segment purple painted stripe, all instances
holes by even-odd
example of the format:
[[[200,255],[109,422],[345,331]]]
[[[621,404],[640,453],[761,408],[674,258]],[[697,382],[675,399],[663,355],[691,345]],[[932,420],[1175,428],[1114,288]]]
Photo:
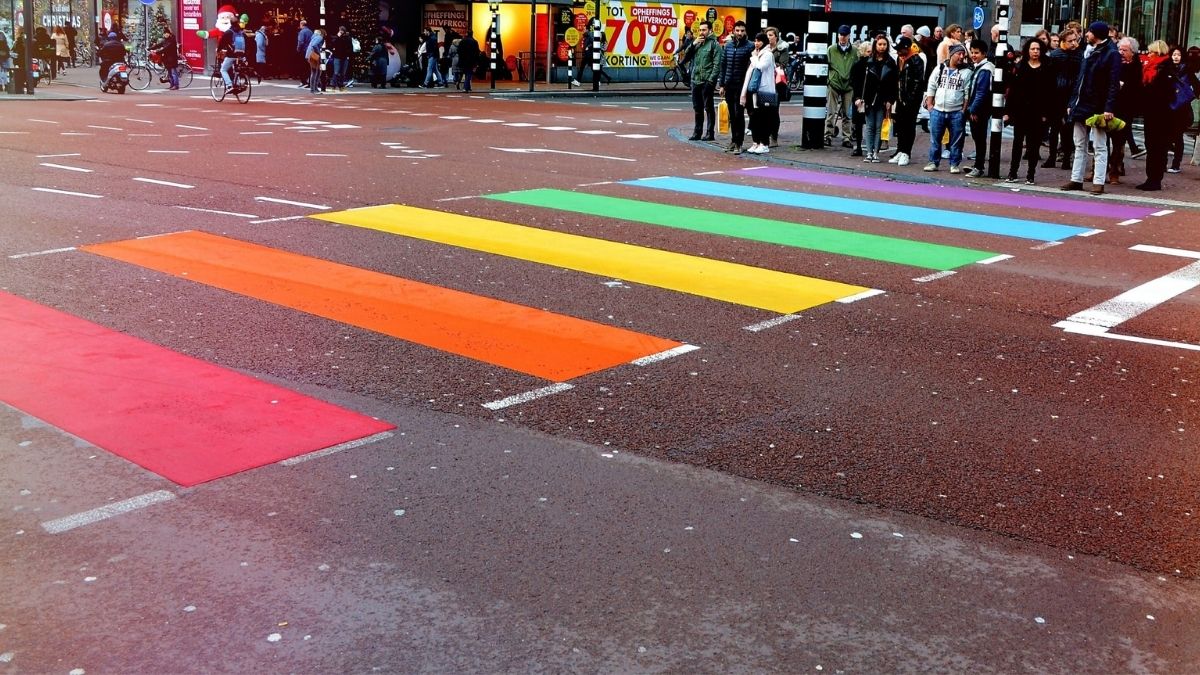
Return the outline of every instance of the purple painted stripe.
[[[882,179],[795,169],[763,168],[743,170],[744,174],[805,183],[954,201],[960,204],[983,203],[1012,207],[1018,207],[1120,220],[1147,217],[1162,207],[1145,207],[1117,204],[1110,201],[1080,200],[1042,196],[1024,192],[1004,192],[934,184],[901,182]]]

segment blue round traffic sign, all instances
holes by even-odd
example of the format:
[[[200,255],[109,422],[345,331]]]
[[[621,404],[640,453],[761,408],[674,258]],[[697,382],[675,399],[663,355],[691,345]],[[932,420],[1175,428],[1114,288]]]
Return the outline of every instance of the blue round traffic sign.
[[[985,12],[982,6],[975,6],[973,13],[973,29],[979,30],[985,22]]]

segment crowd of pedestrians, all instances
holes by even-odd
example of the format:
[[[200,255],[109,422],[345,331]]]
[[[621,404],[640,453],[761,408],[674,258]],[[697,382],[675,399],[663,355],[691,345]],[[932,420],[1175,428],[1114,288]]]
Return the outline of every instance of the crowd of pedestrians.
[[[940,28],[904,26],[895,40],[880,32],[856,44],[847,25],[840,26],[828,51],[824,145],[839,144],[867,163],[883,162],[883,150],[892,149],[890,163],[910,165],[919,123],[930,132],[926,171],[940,171],[945,160],[951,173],[983,177],[994,159],[1007,166],[1004,181],[1037,184],[1039,169],[1061,169],[1071,172],[1062,189],[1103,193],[1106,184],[1119,184],[1135,158],[1145,158],[1145,180],[1135,186],[1144,192],[1161,190],[1163,174],[1183,171],[1185,134],[1193,127],[1192,101],[1200,94],[1200,48],[1187,49],[1157,40],[1141,51],[1137,42],[1098,20],[1085,27],[1070,21],[1058,34],[1043,30],[1014,47],[1004,44],[1005,57],[995,58],[1001,30],[994,25],[987,40],[957,25]],[[702,21],[676,58],[689,69],[695,123],[689,140],[715,140],[715,100],[723,99],[729,115],[729,152],[742,153],[748,113],[752,142],[745,152],[762,154],[778,144],[780,88],[786,87],[790,45],[772,27],[748,40],[745,23],[739,21],[721,45],[708,22]],[[1006,103],[999,123],[1011,130],[1012,143],[1006,147],[990,147],[997,93]],[[1137,147],[1132,128],[1141,119],[1145,148]],[[968,134],[974,147],[963,163]],[[1200,164],[1200,152],[1193,150],[1192,165]]]

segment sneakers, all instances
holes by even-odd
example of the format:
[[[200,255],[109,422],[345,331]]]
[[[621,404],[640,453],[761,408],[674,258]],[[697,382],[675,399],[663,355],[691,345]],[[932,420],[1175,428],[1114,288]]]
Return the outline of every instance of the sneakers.
[[[1004,179],[1003,183],[1016,183],[1019,179],[1015,176],[1009,176]]]
[[[873,163],[881,163],[882,161],[880,158],[878,153],[873,153],[870,157],[870,162]]]
[[[892,163],[894,164],[898,163],[900,158],[901,158],[903,153],[898,153],[898,152],[892,156],[888,161],[888,163]]]
[[[1176,174],[1181,173],[1181,168],[1177,167],[1171,167],[1167,169],[1167,173],[1169,173]]]
[[[949,171],[952,174],[959,174],[963,173],[962,169],[957,165],[951,165]]]
[[[864,156],[862,161],[865,163],[870,163],[874,161],[873,155],[867,152]]]
[[[1027,178],[1025,181],[1025,185],[1031,186],[1036,184],[1033,178]]]
[[[910,164],[910,157],[908,153],[898,153],[897,158],[898,156],[897,165],[900,166],[906,166]]]
[[[972,178],[977,178],[982,177],[983,173],[980,169],[976,168],[972,168],[966,173],[967,177]]]
[[[576,87],[580,87],[582,86],[580,82],[575,79],[571,79],[571,84]]]
[[[930,172],[934,172],[939,170],[938,164],[931,162],[924,166],[923,171]]]
[[[1083,184],[1079,182],[1074,181],[1070,181],[1059,188],[1063,191],[1075,191],[1082,190]]]

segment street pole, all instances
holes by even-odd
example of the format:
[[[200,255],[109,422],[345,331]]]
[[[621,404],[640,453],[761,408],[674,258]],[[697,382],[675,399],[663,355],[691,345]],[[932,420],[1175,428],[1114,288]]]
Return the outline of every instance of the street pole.
[[[34,11],[33,0],[23,0],[22,7],[24,22],[21,28],[24,41],[24,47],[20,66],[24,74],[22,81],[28,94],[33,96],[34,90],[31,85],[32,79],[33,54],[34,50],[32,36],[29,28],[33,23]]]
[[[536,56],[536,3],[530,1],[530,44],[527,76],[529,84],[529,92],[535,91],[535,78],[537,61]],[[548,13],[553,9],[548,5]]]
[[[768,0],[762,0],[761,7],[761,15],[760,26],[761,32],[765,32],[768,25]]]
[[[827,101],[829,32],[829,21],[816,21],[809,19],[807,26],[807,42],[804,63],[803,112],[801,149],[824,149],[824,130]]]
[[[498,29],[499,23],[499,18],[498,14],[499,6],[497,2],[492,2],[488,5],[492,15],[491,30],[491,38],[489,47],[490,57],[490,89],[494,90],[496,87],[496,83],[499,33]]]
[[[599,0],[596,0],[596,14],[594,18],[592,36],[592,69],[593,73],[592,88],[593,92],[599,92],[599,79],[601,71],[602,61],[602,32],[599,10]]]
[[[994,47],[993,62],[995,66],[992,85],[992,101],[993,109],[991,121],[989,147],[988,178],[1000,179],[1001,149],[1004,116],[1005,112],[1004,79],[1004,67],[1007,61],[1006,55],[1008,46],[1007,39],[1009,24],[1009,0],[998,0],[997,13],[997,23],[999,27],[999,39]]]

